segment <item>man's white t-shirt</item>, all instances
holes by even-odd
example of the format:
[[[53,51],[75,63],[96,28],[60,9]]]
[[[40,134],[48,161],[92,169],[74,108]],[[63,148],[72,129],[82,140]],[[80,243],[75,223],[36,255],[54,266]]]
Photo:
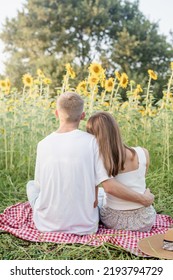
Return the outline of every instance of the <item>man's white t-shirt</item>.
[[[96,139],[93,135],[76,129],[70,132],[62,133],[58,133],[54,132],[49,135],[38,143],[35,173],[34,187],[40,190],[39,195],[35,203],[33,217],[36,227],[41,231],[56,231],[83,235],[84,234],[90,234],[96,232],[98,228],[98,208],[94,208],[95,194],[95,187],[105,180],[109,179],[102,161],[99,156],[99,151]]]

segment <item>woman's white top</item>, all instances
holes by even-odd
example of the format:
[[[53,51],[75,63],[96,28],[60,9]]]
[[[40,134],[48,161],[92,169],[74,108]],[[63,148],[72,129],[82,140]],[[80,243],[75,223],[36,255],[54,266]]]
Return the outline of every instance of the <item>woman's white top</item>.
[[[146,156],[144,151],[143,148],[139,147],[135,147],[134,150],[136,151],[138,158],[139,163],[138,168],[138,169],[131,171],[123,173],[121,173],[116,176],[115,177],[116,181],[117,181],[123,184],[133,190],[137,192],[142,194],[145,192],[146,188],[145,174],[146,170]],[[116,197],[107,193],[106,192],[104,202],[104,206],[109,207],[113,209],[120,210],[128,210],[137,209],[143,207],[143,205],[142,204],[124,200]]]

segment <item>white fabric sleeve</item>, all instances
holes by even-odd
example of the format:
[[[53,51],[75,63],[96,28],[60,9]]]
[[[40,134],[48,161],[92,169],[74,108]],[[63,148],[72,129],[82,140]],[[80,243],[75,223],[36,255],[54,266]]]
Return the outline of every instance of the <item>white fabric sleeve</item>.
[[[96,186],[103,182],[104,181],[110,179],[110,178],[107,173],[106,169],[105,169],[103,161],[99,154],[99,150],[97,142],[95,142],[94,145],[94,156],[95,172],[95,181],[96,179],[95,184]]]

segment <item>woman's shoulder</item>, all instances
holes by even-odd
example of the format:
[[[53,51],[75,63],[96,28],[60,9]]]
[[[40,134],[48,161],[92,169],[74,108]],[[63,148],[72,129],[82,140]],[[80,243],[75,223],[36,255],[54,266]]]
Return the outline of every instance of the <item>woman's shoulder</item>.
[[[138,146],[140,147],[136,147],[134,148],[135,150],[140,152],[141,155],[141,150],[143,155],[142,157],[144,158],[145,156],[146,161],[146,165],[150,164],[149,163],[149,152],[146,148],[142,147]],[[139,154],[138,155],[139,157]]]
[[[147,159],[149,156],[149,152],[146,148],[142,147],[137,147],[139,148],[143,151]]]
[[[139,146],[135,147],[130,147],[136,151],[143,151],[147,157],[149,154],[149,152],[146,148]]]

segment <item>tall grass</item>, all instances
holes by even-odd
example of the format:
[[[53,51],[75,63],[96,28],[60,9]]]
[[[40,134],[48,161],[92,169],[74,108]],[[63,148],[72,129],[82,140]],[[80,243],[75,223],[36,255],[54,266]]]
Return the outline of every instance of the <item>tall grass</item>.
[[[153,94],[154,88],[152,79],[141,92],[137,91],[135,82],[129,82],[130,87],[126,89],[127,97],[127,101],[122,101],[119,92],[121,86],[116,78],[112,87],[102,89],[98,84],[90,85],[88,80],[85,88],[78,89],[78,93],[82,95],[85,101],[86,120],[80,123],[80,129],[85,130],[86,121],[90,114],[95,111],[100,110],[111,111],[119,123],[125,143],[132,146],[144,146],[149,150],[151,163],[147,177],[147,184],[155,195],[155,199],[154,206],[159,213],[169,214],[173,216],[173,197],[172,193],[173,177],[173,101],[172,92],[173,76],[171,72],[168,82],[167,88],[163,93],[163,97],[157,104],[153,105]],[[56,96],[51,95],[50,88],[42,83],[38,86],[25,86],[22,93],[13,88],[7,93],[1,87],[0,96],[0,202],[0,211],[2,212],[7,206],[27,200],[25,188],[27,181],[34,178],[34,172],[37,143],[47,135],[56,129],[58,124],[54,114],[56,101]],[[0,258],[3,259],[140,259],[127,252],[110,244],[105,244],[99,247],[92,247],[84,245],[69,245],[42,243],[42,244],[25,241],[18,239],[11,235],[4,233],[0,233]],[[63,94],[62,91],[70,89],[70,78],[67,71],[65,83],[58,90],[57,94]]]

